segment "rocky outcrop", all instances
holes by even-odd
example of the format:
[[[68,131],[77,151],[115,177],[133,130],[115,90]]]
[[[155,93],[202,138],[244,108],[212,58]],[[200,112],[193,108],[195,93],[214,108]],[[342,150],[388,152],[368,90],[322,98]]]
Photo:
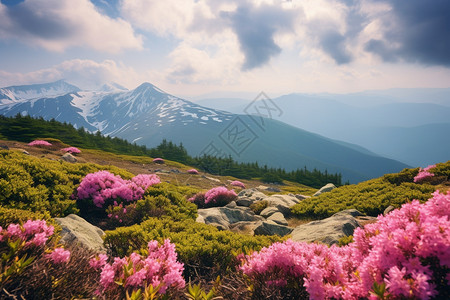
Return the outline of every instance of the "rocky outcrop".
[[[276,235],[283,236],[287,235],[291,233],[293,229],[286,226],[280,225],[272,221],[262,221],[261,224],[254,229],[254,235]]]
[[[237,208],[223,207],[212,207],[214,208],[200,209],[198,211],[199,218],[203,218],[203,223],[208,224],[214,225],[220,229],[230,229],[230,225],[236,223],[243,221],[261,221],[265,219],[260,216],[255,215],[253,211],[248,208],[242,207]]]
[[[297,226],[292,233],[292,240],[296,241],[309,242],[319,241],[330,245],[338,243],[339,239],[345,236],[352,235],[355,229],[361,226],[355,218],[355,217],[363,215],[360,212],[354,209],[348,210],[337,213],[330,217],[322,220],[312,222],[302,225]]]
[[[287,226],[288,224],[288,223],[284,216],[281,212],[275,212],[274,214],[270,215],[267,219],[268,221],[272,221],[280,225]]]
[[[336,188],[335,184],[329,183],[327,184],[318,190],[313,196],[318,196],[322,194],[330,191]]]
[[[90,250],[97,252],[107,252],[104,246],[102,237],[104,234],[103,230],[89,223],[82,218],[73,214],[71,214],[63,218],[55,218],[56,222],[62,227],[61,236],[61,242],[68,244],[78,244]]]
[[[69,153],[65,153],[65,154],[61,156],[62,159],[67,162],[74,163],[78,161],[78,159],[76,157]]]
[[[271,196],[264,199],[264,200],[268,201],[268,207],[274,207],[278,209],[284,216],[288,216],[291,214],[290,209],[292,206],[300,202],[301,201],[294,196],[288,195],[273,195]]]

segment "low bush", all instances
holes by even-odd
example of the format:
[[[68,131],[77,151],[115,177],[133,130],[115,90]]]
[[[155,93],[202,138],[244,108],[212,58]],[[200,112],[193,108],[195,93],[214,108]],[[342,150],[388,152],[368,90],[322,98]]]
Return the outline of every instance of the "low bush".
[[[195,222],[192,218],[180,221],[174,221],[169,218],[150,218],[139,225],[135,225],[128,227],[121,227],[111,231],[107,231],[104,239],[106,247],[115,256],[124,256],[145,248],[147,241],[152,240],[156,240],[161,243],[166,239],[170,239],[175,244],[180,261],[185,264],[185,279],[194,278],[196,272],[201,275],[209,274],[218,270],[225,271],[228,267],[234,263],[234,256],[233,251],[238,252],[243,252],[247,249],[252,249],[257,250],[272,243],[281,239],[275,236],[251,236],[238,234],[227,231],[219,231],[215,227]]]
[[[268,207],[268,203],[269,204],[267,200],[260,200],[262,201],[257,201],[251,204],[249,208],[256,214],[259,215],[264,209]]]

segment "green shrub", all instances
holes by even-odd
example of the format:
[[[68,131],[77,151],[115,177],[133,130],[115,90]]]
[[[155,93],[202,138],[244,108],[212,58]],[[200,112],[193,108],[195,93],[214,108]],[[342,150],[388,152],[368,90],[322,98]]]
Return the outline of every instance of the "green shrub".
[[[268,207],[268,201],[266,200],[260,200],[262,201],[258,201],[251,204],[249,208],[256,214],[259,215],[264,209]]]
[[[435,187],[429,184],[418,184],[407,182],[403,182],[398,185],[391,183],[383,177],[367,181],[354,185],[342,186],[331,191],[318,196],[305,199],[292,207],[292,213],[301,218],[310,218],[319,219],[328,217],[340,211],[347,209],[354,208],[367,215],[372,216],[376,216],[382,213],[390,205],[398,208],[404,203],[416,199],[422,201],[426,201],[435,189]]]
[[[275,242],[281,240],[281,238],[274,236],[269,237],[265,236],[251,236],[234,233],[227,231],[219,231],[215,227],[195,222],[194,220],[190,219],[179,221],[174,221],[169,218],[151,218],[138,225],[118,228],[113,231],[107,231],[104,240],[106,246],[114,256],[122,256],[129,255],[131,252],[145,248],[149,240],[157,240],[161,242],[165,239],[169,238],[175,244],[180,261],[185,264],[186,272],[190,274],[193,270],[188,268],[196,268],[201,272],[213,268],[217,270],[225,270],[234,260],[233,251],[239,252],[248,249],[258,250]]]
[[[131,178],[133,174],[113,166],[103,166],[92,164],[72,164],[60,161],[56,161],[25,155],[16,151],[0,150],[0,191],[0,205],[5,207],[29,210],[35,212],[44,212],[48,211],[52,217],[58,217],[67,215],[71,213],[78,213],[78,209],[75,200],[70,198],[79,183],[84,176],[89,173],[104,169],[110,170],[120,175],[124,178]]]
[[[11,223],[18,224],[22,224],[29,220],[44,220],[55,227],[55,223],[48,212],[40,213],[42,212],[33,212],[25,210],[8,208],[0,206],[0,227],[5,228]]]

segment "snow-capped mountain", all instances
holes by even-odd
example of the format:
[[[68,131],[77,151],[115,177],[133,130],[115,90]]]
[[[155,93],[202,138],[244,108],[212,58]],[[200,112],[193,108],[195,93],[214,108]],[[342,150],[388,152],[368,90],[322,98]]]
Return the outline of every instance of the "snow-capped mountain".
[[[38,84],[19,86],[13,86],[2,88],[0,88],[0,105],[17,103],[18,102],[34,99],[46,97],[53,97],[67,94],[68,93],[80,91],[80,89],[73,85],[69,84],[62,80],[60,80],[55,82],[42,84]]]
[[[71,91],[66,94],[39,98],[23,99],[7,104],[0,105],[0,115],[11,116],[19,114],[72,123],[77,128],[83,127],[93,132],[100,130],[103,134],[120,137],[149,147],[155,147],[164,139],[183,144],[191,155],[209,154],[225,157],[230,156],[239,161],[256,162],[274,167],[280,167],[290,170],[306,167],[342,173],[344,180],[355,182],[393,172],[399,171],[407,166],[399,162],[381,157],[361,147],[329,139],[294,127],[275,120],[247,115],[239,115],[204,107],[166,93],[150,83],[145,83],[133,90],[114,89],[110,91]],[[26,90],[30,87],[14,87],[19,90]]]

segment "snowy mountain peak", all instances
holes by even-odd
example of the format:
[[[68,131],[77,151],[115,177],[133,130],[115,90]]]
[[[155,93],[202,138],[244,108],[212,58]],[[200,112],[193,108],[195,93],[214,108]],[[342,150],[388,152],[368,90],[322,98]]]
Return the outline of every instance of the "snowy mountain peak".
[[[104,92],[119,92],[128,91],[128,89],[124,87],[117,83],[113,82],[109,83],[106,83],[101,86],[99,90],[99,91]]]
[[[0,88],[0,105],[5,104],[11,104],[23,101],[34,99],[59,96],[74,92],[80,91],[81,90],[77,87],[68,83],[63,80],[59,80],[54,82],[41,84],[24,85],[16,86],[12,86]]]

